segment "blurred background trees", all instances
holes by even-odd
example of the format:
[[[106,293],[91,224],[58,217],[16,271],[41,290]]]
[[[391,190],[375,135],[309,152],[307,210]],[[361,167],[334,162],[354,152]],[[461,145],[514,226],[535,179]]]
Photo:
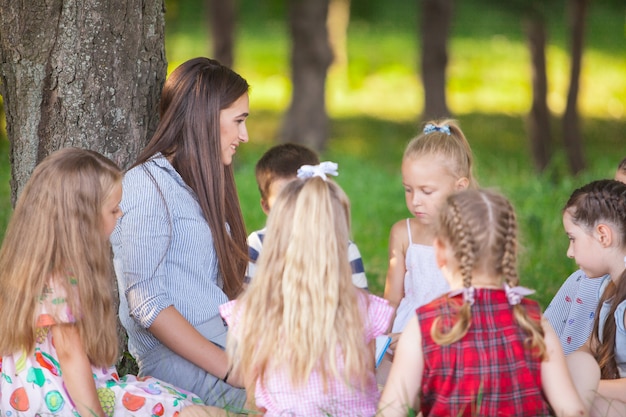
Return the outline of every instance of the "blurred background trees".
[[[556,148],[563,146],[571,173],[578,173],[586,167],[579,112],[585,33],[589,9],[588,0],[512,1],[504,3],[491,0],[456,2],[452,0],[388,0],[383,3],[373,0],[161,0],[100,2],[93,0],[16,2],[0,0],[0,74],[10,142],[14,197],[36,163],[52,151],[63,146],[83,146],[97,149],[126,168],[155,127],[158,97],[165,73],[165,47],[167,43],[170,68],[195,55],[210,55],[235,68],[260,68],[253,60],[264,54],[289,56],[278,62],[263,62],[261,71],[274,72],[264,89],[274,95],[285,94],[275,106],[282,114],[282,124],[274,140],[300,142],[324,151],[331,134],[328,95],[333,103],[346,100],[360,75],[383,67],[403,74],[400,87],[390,88],[381,79],[390,74],[381,73],[361,102],[372,100],[387,114],[411,112],[414,122],[435,117],[458,116],[463,110],[463,77],[475,76],[484,90],[496,81],[499,56],[486,54],[485,61],[469,63],[460,75],[459,64],[468,52],[457,40],[491,38],[492,45],[511,45],[511,37],[526,36],[528,65],[515,68],[528,82],[530,94],[518,97],[519,107],[525,107],[529,147],[538,173],[548,168]],[[555,22],[568,30],[558,34],[558,41],[566,45],[570,69],[559,68],[559,82],[567,80],[568,89],[558,97],[551,86],[549,50],[555,39],[549,31]],[[353,35],[370,31],[368,44],[359,43],[366,61],[353,65]],[[494,107],[508,112],[495,96],[478,93],[470,99],[482,101],[477,107]],[[609,13],[624,13],[624,4],[616,0],[591,5]],[[562,103],[560,128],[551,126],[554,110],[549,102]],[[394,56],[395,45],[409,33],[415,41]],[[624,99],[611,99],[613,113],[623,115]],[[623,53],[624,30],[616,38],[615,53]],[[165,36],[166,32],[186,39],[184,48]],[[403,97],[413,90],[410,106],[401,103],[398,90]],[[568,11],[566,25],[557,20]],[[345,107],[362,107],[358,99]],[[254,80],[255,72],[242,74]],[[561,140],[553,141],[555,131]]]
[[[352,234],[362,253],[372,293],[381,294],[387,265],[387,237],[392,223],[407,216],[399,167],[405,143],[418,133],[424,118],[449,114],[459,121],[474,150],[477,176],[482,186],[495,186],[509,196],[516,207],[525,248],[520,261],[520,274],[544,306],[575,265],[564,258],[567,242],[562,232],[561,207],[573,189],[592,179],[611,177],[619,160],[626,155],[626,8],[623,0],[511,0],[505,3],[493,0],[326,0],[310,5],[311,0],[47,0],[22,1],[0,0],[0,89],[6,111],[8,140],[4,130],[4,114],[0,112],[0,231],[4,230],[12,209],[10,180],[16,191],[40,159],[60,146],[80,146],[98,150],[126,168],[155,127],[159,94],[166,72],[193,56],[213,56],[231,65],[251,83],[250,142],[240,148],[234,164],[238,190],[248,230],[260,229],[265,222],[254,177],[254,164],[266,149],[292,132],[288,140],[301,141],[322,150],[322,158],[339,162],[341,175],[337,179],[352,201]],[[294,83],[297,71],[311,70],[313,62],[302,60],[303,66],[291,65],[296,54],[314,46],[306,34],[310,30],[318,36],[317,88],[305,90]],[[573,164],[566,148],[570,129],[578,130],[582,164]],[[309,111],[302,120],[292,119],[289,110],[296,105]],[[427,75],[425,59],[436,57],[433,74]],[[430,105],[429,97],[438,97],[439,105]],[[308,128],[320,136],[306,135]],[[315,9],[316,19],[306,18]],[[445,15],[435,11],[444,6]]]

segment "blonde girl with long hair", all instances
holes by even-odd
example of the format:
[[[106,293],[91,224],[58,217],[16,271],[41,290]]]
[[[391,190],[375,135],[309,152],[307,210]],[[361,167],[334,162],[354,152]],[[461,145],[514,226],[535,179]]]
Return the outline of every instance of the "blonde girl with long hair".
[[[118,345],[113,297],[113,279],[108,238],[121,214],[119,204],[122,194],[122,174],[114,163],[96,152],[74,148],[67,148],[55,152],[43,160],[36,168],[19,198],[7,229],[0,253],[0,392],[0,415],[110,416],[115,415],[172,415],[186,405],[191,405],[194,396],[151,378],[141,381],[132,376],[119,377],[113,365],[118,359]]]
[[[469,143],[456,121],[448,119],[427,122],[422,133],[410,141],[405,150],[402,161],[401,171],[406,203],[412,217],[396,222],[391,229],[389,240],[389,262],[384,293],[384,297],[397,309],[392,328],[393,337],[392,348],[416,308],[430,301],[448,290],[448,285],[435,264],[433,247],[434,229],[439,209],[447,196],[453,192],[475,187],[476,182],[473,176],[473,156]]]
[[[371,416],[375,414],[378,391],[374,373],[374,339],[386,330],[393,311],[384,299],[366,293],[353,285],[347,252],[349,239],[349,200],[341,188],[326,177],[334,170],[327,162],[314,167],[306,166],[299,171],[298,178],[287,184],[278,197],[269,215],[263,253],[259,260],[257,273],[250,286],[240,298],[221,307],[222,315],[231,327],[227,349],[233,372],[244,379],[250,405],[269,416]]]
[[[389,377],[379,404],[379,411],[382,416],[405,416],[409,408],[418,407],[423,416],[547,416],[554,412],[558,416],[585,416],[587,410],[572,381],[557,336],[542,315],[538,303],[523,297],[532,291],[519,287],[516,269],[517,251],[517,229],[515,212],[508,200],[500,194],[486,190],[467,190],[450,195],[440,212],[435,241],[436,260],[451,288],[450,292],[419,308],[401,336]],[[580,355],[582,361],[592,361],[591,355]]]

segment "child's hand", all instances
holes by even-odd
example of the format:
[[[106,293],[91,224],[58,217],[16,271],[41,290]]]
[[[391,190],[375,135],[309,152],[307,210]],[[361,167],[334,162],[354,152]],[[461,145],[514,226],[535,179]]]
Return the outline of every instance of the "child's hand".
[[[391,341],[388,349],[392,351],[395,351],[401,333],[389,333],[388,336],[391,337]]]

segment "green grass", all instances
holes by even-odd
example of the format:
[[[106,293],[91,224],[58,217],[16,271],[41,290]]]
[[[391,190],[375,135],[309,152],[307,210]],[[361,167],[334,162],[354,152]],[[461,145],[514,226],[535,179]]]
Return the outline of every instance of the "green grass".
[[[559,114],[563,111],[569,76],[568,32],[562,8],[555,6],[548,19],[549,41],[548,49],[549,105],[555,115],[553,130],[557,151],[553,163],[542,176],[534,173],[523,121],[531,100],[529,58],[518,15],[511,8],[493,6],[488,0],[458,2],[450,40],[450,64],[448,70],[448,102],[470,141],[476,157],[476,173],[481,185],[498,188],[512,200],[518,212],[524,250],[519,264],[523,284],[538,290],[536,298],[545,307],[564,278],[577,267],[565,255],[567,242],[561,224],[560,209],[573,189],[595,178],[612,177],[615,166],[626,153],[626,53],[621,46],[625,42],[624,7],[618,0],[591,3],[585,43],[579,107],[581,112],[588,169],[576,179],[568,175],[560,141]],[[353,237],[361,250],[372,291],[381,295],[386,271],[388,231],[394,222],[410,215],[405,206],[399,168],[404,145],[419,131],[417,121],[422,108],[423,89],[417,73],[419,67],[418,4],[404,0],[353,1],[348,43],[348,65],[330,70],[326,99],[332,120],[331,139],[322,157],[339,162],[339,182],[352,200]],[[253,174],[255,161],[276,139],[283,112],[290,101],[289,60],[290,43],[285,18],[284,2],[277,0],[240,0],[235,67],[251,84],[250,143],[241,147],[235,161],[237,184],[248,231],[262,227],[265,223]],[[190,57],[210,54],[210,42],[201,0],[167,0],[166,51],[171,69]],[[0,227],[2,232],[10,215],[8,142],[0,139]]]

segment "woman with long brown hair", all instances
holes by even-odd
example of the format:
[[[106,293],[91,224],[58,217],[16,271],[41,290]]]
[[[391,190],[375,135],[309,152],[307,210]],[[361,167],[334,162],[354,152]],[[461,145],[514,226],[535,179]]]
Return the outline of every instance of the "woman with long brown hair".
[[[249,140],[245,122],[249,112],[248,83],[232,70],[209,58],[195,58],[180,65],[168,78],[163,89],[160,106],[160,122],[154,135],[124,178],[124,196],[120,207],[124,213],[111,238],[120,293],[120,319],[128,333],[129,352],[137,359],[140,375],[151,375],[198,394],[209,406],[241,405],[246,396],[235,376],[230,374],[224,349],[227,329],[219,315],[218,306],[237,296],[241,291],[247,260],[246,234],[236,189],[231,163],[238,146]]]

